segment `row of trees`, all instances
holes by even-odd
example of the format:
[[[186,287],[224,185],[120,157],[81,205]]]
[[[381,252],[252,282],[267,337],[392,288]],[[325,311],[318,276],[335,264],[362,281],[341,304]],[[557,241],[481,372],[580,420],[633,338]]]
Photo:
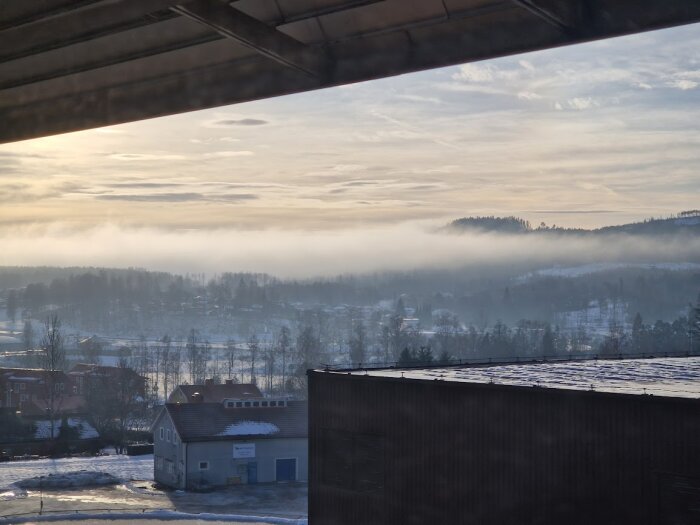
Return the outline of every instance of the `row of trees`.
[[[165,398],[180,383],[201,384],[207,379],[212,379],[216,384],[230,379],[235,382],[250,382],[269,392],[287,393],[304,391],[306,369],[318,365],[322,360],[321,341],[312,326],[301,327],[295,340],[289,327],[281,326],[273,342],[261,342],[254,333],[244,342],[237,342],[231,339],[222,347],[215,347],[194,328],[190,330],[185,343],[174,343],[168,335],[163,336],[158,343],[148,343],[144,340],[128,349],[131,364],[136,372],[151,379],[151,393],[154,403]]]
[[[294,337],[288,327],[282,327],[272,342],[262,342],[254,335],[244,342],[229,341],[224,348],[214,348],[193,328],[185,345],[173,345],[166,335],[159,344],[143,346],[132,354],[132,361],[137,371],[152,378],[154,396],[163,397],[180,381],[199,385],[208,377],[219,383],[227,378],[237,382],[251,382],[272,393],[305,393],[306,370],[328,363],[361,366],[386,363],[413,364],[441,364],[467,360],[566,357],[572,355],[626,355],[700,352],[700,307],[695,319],[680,317],[671,323],[660,321],[646,325],[638,313],[630,331],[613,320],[603,338],[593,338],[583,325],[572,332],[565,332],[547,323],[523,320],[511,327],[499,321],[491,327],[482,330],[472,326],[463,330],[454,316],[445,316],[436,326],[436,332],[427,333],[405,327],[402,317],[394,316],[381,326],[377,337],[370,338],[364,320],[353,320],[344,354],[336,354],[319,334],[318,328],[310,324],[299,326]]]

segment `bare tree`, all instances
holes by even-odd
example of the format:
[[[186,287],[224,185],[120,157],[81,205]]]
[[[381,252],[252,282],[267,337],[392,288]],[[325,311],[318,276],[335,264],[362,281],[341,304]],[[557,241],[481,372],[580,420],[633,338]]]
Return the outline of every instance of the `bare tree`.
[[[129,433],[134,427],[142,427],[145,421],[147,404],[143,397],[144,391],[143,378],[130,367],[125,353],[121,353],[118,360],[116,373],[112,374],[107,374],[98,370],[86,376],[86,400],[93,424],[102,437],[114,443],[117,453],[123,454]]]
[[[353,323],[353,326],[352,334],[349,341],[350,353],[350,361],[354,364],[362,364],[365,360],[366,333],[363,321],[360,318]]]
[[[118,453],[124,453],[124,448],[126,443],[128,431],[133,427],[135,422],[139,421],[146,407],[145,399],[140,398],[139,388],[140,377],[129,367],[126,358],[119,358],[117,375],[113,389],[113,396],[115,404],[115,438]]]
[[[14,323],[16,319],[17,310],[18,306],[18,300],[17,295],[15,290],[10,290],[7,299],[6,304],[6,308],[7,314],[11,321]]]
[[[256,359],[259,349],[259,342],[257,337],[254,333],[248,340],[248,349],[250,353],[250,383],[256,386],[257,382],[255,370],[255,365]]]
[[[34,333],[31,321],[30,319],[26,319],[24,323],[22,338],[23,346],[24,350],[28,351],[33,349],[34,345]]]
[[[160,383],[162,363],[163,346],[159,342],[153,346],[150,352],[150,358],[152,382],[151,391],[152,401],[155,406],[160,398]]]
[[[170,385],[169,380],[171,376],[170,371],[172,366],[171,343],[170,337],[166,334],[161,340],[162,347],[160,365],[163,381],[164,398],[167,400],[169,393],[169,387]]]
[[[287,326],[283,326],[280,331],[278,339],[278,347],[281,355],[282,361],[282,391],[285,392],[286,390],[286,383],[287,361],[288,354],[291,346],[291,340],[290,331]]]
[[[174,387],[178,386],[181,382],[182,364],[182,346],[178,344],[171,347],[169,354],[167,376],[168,374],[168,384]],[[169,393],[170,392],[166,392],[166,400]]]
[[[199,332],[192,327],[188,336],[186,346],[186,356],[191,384],[197,384],[201,377],[201,350],[199,344]]]
[[[41,352],[39,356],[40,367],[43,371],[44,381],[44,399],[46,406],[46,410],[50,423],[50,435],[53,440],[55,436],[55,414],[60,411],[65,385],[59,378],[65,366],[65,352],[60,318],[56,315],[52,315],[45,320],[44,329],[41,341]]]
[[[273,380],[275,369],[275,350],[273,344],[267,344],[263,349],[263,356],[265,375],[265,387],[267,392],[271,392],[273,389]]]
[[[208,365],[212,359],[212,347],[209,341],[206,339],[200,347],[200,358],[199,365],[200,367],[199,372],[200,382],[203,382],[207,376],[211,378],[217,383],[220,379],[214,367]]]
[[[233,339],[229,339],[226,344],[226,354],[227,362],[226,360],[227,368],[227,379],[235,379],[234,373],[235,369],[235,364],[237,357],[236,344]]]

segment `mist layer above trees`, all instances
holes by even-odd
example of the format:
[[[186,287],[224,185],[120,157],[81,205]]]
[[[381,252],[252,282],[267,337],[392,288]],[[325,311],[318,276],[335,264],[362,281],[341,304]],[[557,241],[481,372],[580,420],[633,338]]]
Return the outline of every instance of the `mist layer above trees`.
[[[456,221],[451,228],[437,228],[435,223],[411,223],[366,226],[354,229],[309,231],[289,230],[244,231],[231,229],[183,230],[140,228],[124,228],[117,225],[103,225],[78,231],[68,226],[20,227],[0,231],[0,243],[4,246],[0,263],[7,265],[35,265],[49,261],[56,266],[135,267],[179,273],[205,273],[209,276],[230,271],[264,273],[284,278],[305,279],[350,274],[359,275],[380,272],[399,272],[434,269],[472,269],[483,274],[496,270],[513,275],[556,265],[577,265],[598,262],[700,262],[700,215],[681,215],[668,219],[653,219],[640,223],[602,228],[597,230],[567,229],[550,226],[534,227],[519,218],[477,217]],[[41,279],[45,269],[37,269],[33,283]]]

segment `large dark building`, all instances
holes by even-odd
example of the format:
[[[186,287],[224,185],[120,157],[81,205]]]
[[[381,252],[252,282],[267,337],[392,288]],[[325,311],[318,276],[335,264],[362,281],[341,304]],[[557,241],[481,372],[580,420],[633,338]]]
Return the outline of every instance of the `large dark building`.
[[[700,358],[667,358],[661,359],[573,362],[500,366],[337,371],[309,371],[310,409],[310,458],[309,519],[313,525],[347,524],[614,525],[700,525]]]

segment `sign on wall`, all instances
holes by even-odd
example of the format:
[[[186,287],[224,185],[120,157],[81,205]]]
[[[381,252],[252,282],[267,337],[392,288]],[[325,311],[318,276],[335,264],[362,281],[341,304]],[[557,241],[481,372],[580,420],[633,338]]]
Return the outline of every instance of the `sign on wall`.
[[[242,444],[233,444],[233,458],[236,459],[255,458],[255,443],[246,443]]]

